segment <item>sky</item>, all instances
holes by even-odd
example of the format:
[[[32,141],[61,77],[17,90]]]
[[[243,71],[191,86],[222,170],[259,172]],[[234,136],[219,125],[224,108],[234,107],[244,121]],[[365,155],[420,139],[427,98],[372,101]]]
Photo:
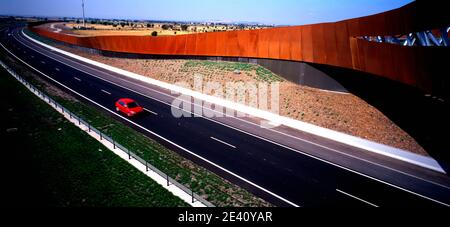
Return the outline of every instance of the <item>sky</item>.
[[[374,14],[397,8],[411,2],[413,0],[85,0],[86,17],[110,19],[136,19],[182,21],[213,21],[236,22],[254,22],[278,25],[298,25],[327,22],[331,22]],[[0,15],[40,16],[49,17],[82,17],[81,0],[0,0]]]

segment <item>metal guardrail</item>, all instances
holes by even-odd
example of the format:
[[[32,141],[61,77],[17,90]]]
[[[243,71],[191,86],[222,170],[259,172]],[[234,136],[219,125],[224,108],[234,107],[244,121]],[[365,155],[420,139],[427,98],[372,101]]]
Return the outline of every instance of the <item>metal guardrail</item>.
[[[190,195],[192,199],[192,203],[198,201],[202,203],[208,207],[214,207],[214,205],[203,198],[197,194],[191,189],[173,179],[167,174],[161,171],[157,168],[133,152],[118,143],[113,139],[105,133],[91,125],[86,121],[72,112],[38,89],[23,78],[11,69],[5,64],[0,60],[0,65],[6,70],[14,77],[20,82],[42,99],[50,105],[54,107],[61,110],[61,112],[69,115],[70,119],[75,119],[78,123],[78,125],[83,125],[88,128],[89,132],[95,132],[100,138],[100,140],[106,140],[113,144],[114,149],[118,149],[121,150],[127,154],[129,159],[135,159],[146,167],[146,172],[151,171],[157,174],[163,178],[167,180],[167,186],[174,185],[182,190],[186,193]]]

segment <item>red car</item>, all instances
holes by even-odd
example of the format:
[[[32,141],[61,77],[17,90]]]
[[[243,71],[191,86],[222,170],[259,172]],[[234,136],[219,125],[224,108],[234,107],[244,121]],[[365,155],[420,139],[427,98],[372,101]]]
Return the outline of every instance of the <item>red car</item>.
[[[127,98],[121,98],[115,103],[116,109],[116,111],[121,112],[125,114],[129,117],[131,117],[143,112],[143,108],[137,104],[134,100]]]

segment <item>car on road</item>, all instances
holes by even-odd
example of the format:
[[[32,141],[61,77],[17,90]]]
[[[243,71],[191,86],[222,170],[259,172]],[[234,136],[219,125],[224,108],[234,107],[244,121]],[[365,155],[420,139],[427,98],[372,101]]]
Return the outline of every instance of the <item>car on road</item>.
[[[128,117],[132,117],[140,113],[144,110],[137,102],[132,99],[128,98],[120,98],[115,104],[117,113],[118,112],[120,112],[128,116]]]

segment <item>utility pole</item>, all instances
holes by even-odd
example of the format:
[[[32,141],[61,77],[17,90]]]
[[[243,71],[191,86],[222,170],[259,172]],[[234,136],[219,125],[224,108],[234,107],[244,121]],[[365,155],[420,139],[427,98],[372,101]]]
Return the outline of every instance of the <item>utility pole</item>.
[[[84,4],[84,0],[82,0],[82,4],[83,18],[83,28],[87,27],[86,26],[85,21],[85,15]]]

